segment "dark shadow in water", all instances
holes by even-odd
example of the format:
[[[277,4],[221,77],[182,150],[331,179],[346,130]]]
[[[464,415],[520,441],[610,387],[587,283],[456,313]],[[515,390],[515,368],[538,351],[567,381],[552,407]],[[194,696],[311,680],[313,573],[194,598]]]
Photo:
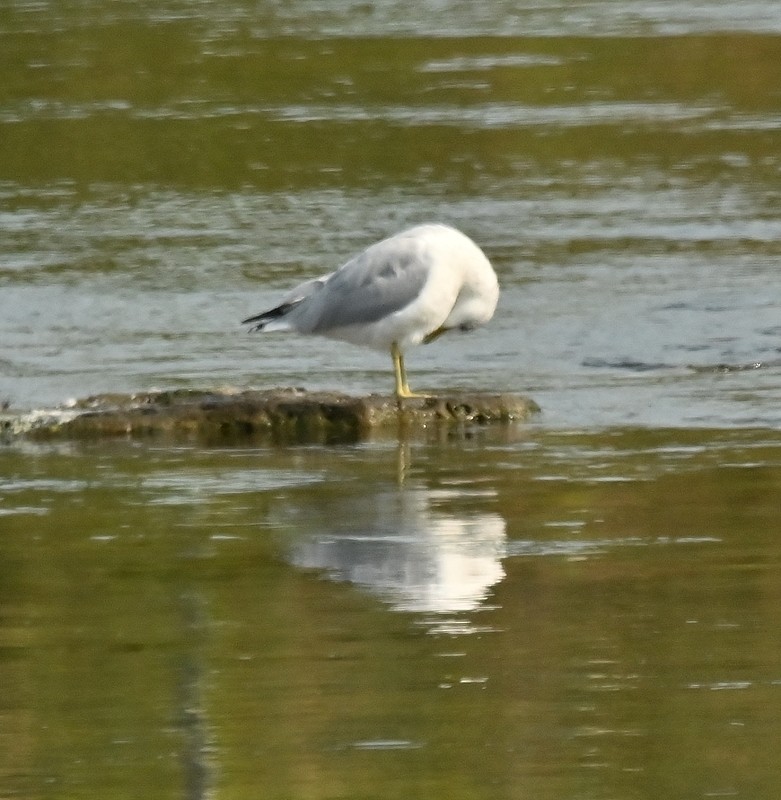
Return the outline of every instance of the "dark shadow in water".
[[[202,653],[203,633],[206,623],[206,615],[203,598],[195,594],[183,593],[178,600],[187,641],[191,645],[181,656],[179,663],[177,725],[182,734],[183,744],[180,756],[183,778],[185,800],[205,800],[211,796],[214,783],[214,768],[210,754],[214,750],[205,714],[203,698],[204,690],[204,670]]]
[[[592,368],[611,369],[635,372],[644,372],[677,369],[677,365],[661,362],[646,362],[630,359],[621,359],[615,360],[592,358],[582,360],[582,366]],[[781,364],[781,359],[736,363],[692,364],[687,364],[682,368],[698,373],[726,373],[752,371],[765,368],[778,368]]]

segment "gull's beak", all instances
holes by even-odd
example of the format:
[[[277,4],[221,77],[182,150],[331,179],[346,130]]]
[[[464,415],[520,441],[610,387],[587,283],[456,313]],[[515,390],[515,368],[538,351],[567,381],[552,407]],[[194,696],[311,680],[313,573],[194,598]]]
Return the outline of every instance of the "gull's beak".
[[[423,343],[427,344],[439,338],[442,334],[446,333],[448,329],[442,326],[441,326],[428,334],[423,338]]]

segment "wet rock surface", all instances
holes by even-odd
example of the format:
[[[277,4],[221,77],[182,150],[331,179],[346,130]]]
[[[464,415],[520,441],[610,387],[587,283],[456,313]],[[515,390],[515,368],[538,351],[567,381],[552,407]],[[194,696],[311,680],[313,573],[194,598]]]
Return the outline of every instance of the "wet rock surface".
[[[533,400],[513,394],[469,393],[456,392],[399,401],[394,397],[381,395],[353,396],[335,392],[308,392],[300,389],[234,390],[230,389],[201,391],[188,389],[139,393],[130,395],[105,394],[88,397],[57,409],[19,413],[7,410],[0,415],[0,425],[7,437],[22,435],[40,439],[51,438],[152,437],[198,438],[208,440],[258,438],[289,442],[306,441],[358,441],[377,431],[403,425],[411,428],[468,424],[481,425],[525,420],[540,410]]]

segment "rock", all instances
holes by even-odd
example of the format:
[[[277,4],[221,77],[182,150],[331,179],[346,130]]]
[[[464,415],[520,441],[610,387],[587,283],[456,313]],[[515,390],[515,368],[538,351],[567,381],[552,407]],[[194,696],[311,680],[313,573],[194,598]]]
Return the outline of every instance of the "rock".
[[[450,393],[430,397],[406,399],[400,405],[395,397],[376,395],[359,397],[333,392],[309,392],[297,389],[199,391],[190,389],[148,392],[130,395],[112,394],[96,395],[54,410],[24,414],[3,413],[0,425],[8,433],[39,438],[76,438],[168,436],[211,440],[257,438],[288,442],[309,441],[358,441],[381,429],[402,425],[408,428],[449,425],[504,423],[526,419],[540,410],[534,401],[514,394]]]

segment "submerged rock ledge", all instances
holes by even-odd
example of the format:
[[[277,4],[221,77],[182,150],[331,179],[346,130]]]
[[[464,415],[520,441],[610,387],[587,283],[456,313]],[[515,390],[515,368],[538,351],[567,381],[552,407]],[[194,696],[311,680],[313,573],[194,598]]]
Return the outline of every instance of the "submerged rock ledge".
[[[277,441],[340,441],[359,440],[380,429],[402,424],[411,428],[436,425],[506,423],[526,419],[540,410],[534,401],[519,395],[458,392],[404,400],[400,407],[395,397],[376,395],[357,397],[335,392],[309,392],[297,389],[243,390],[183,390],[154,391],[129,395],[111,394],[96,395],[56,409],[23,413],[1,412],[0,426],[7,436],[22,435],[38,439],[55,438],[145,437],[154,436],[191,437],[210,440],[252,438],[260,437]]]

